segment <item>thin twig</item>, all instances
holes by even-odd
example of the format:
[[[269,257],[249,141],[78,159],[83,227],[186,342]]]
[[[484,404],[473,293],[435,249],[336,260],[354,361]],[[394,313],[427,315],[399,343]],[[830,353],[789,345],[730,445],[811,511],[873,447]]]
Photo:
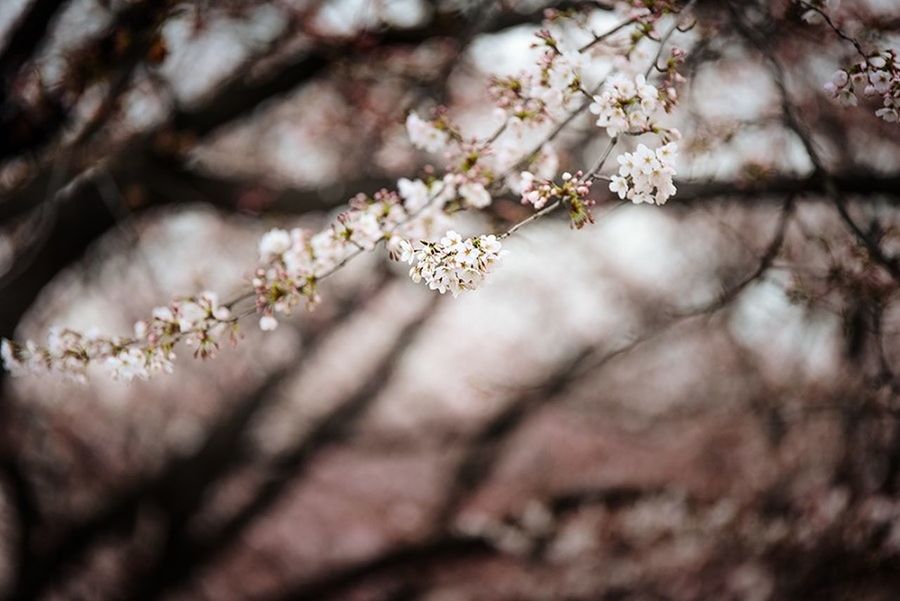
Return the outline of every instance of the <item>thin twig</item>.
[[[510,236],[523,227],[533,222],[554,211],[562,204],[562,200],[557,200],[527,218],[515,224],[505,232],[498,236],[499,239],[504,239]]]
[[[578,49],[579,53],[585,52],[594,46],[628,26],[633,24],[639,20],[635,17],[621,23],[604,33],[599,35],[595,35],[592,41],[584,45]]]

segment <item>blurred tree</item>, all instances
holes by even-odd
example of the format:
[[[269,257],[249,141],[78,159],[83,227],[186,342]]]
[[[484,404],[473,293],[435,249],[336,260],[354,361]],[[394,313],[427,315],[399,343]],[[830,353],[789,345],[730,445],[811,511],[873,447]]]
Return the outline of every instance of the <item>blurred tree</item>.
[[[22,0],[0,6],[0,338],[22,338],[55,322],[101,326],[106,336],[141,316],[136,341],[103,347],[116,371],[142,375],[161,342],[190,340],[198,356],[221,352],[211,363],[178,361],[174,374],[126,386],[97,376],[86,384],[0,376],[0,592],[7,598],[157,599],[895,599],[900,583],[900,438],[897,376],[900,156],[897,143],[900,65],[895,47],[900,19],[893,2],[533,1],[302,0],[264,1]],[[428,267],[466,264],[463,289],[489,273],[495,284],[454,301],[415,288],[372,248],[382,241],[433,288],[455,287]],[[262,226],[287,223],[329,234],[343,254],[285,286],[308,250],[287,232]],[[261,311],[267,334],[248,329],[238,349],[218,349],[233,321]],[[280,313],[288,301],[309,300],[330,275],[316,311],[288,319]],[[471,238],[438,242],[447,228],[474,233]],[[495,267],[500,242],[512,253]],[[81,370],[83,355],[62,356]],[[259,250],[261,272],[247,262]],[[217,288],[224,303],[200,292]]]

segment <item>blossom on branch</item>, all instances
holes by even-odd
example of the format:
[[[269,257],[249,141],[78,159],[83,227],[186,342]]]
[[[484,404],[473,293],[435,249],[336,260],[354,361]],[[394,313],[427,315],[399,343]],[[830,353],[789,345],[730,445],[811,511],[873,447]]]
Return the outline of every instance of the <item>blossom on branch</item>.
[[[432,153],[439,153],[445,150],[449,144],[451,139],[451,134],[441,121],[433,122],[425,121],[414,112],[411,112],[408,116],[406,122],[407,132],[411,143],[416,147]]]
[[[610,77],[589,108],[591,112],[597,116],[596,125],[606,128],[607,135],[614,137],[623,132],[649,132],[655,129],[654,117],[661,105],[659,92],[656,87],[647,83],[644,75],[640,74],[633,78],[621,73]]]
[[[669,143],[653,151],[642,143],[634,153],[625,152],[617,158],[620,167],[617,175],[612,176],[609,186],[610,191],[616,193],[620,199],[629,199],[635,204],[644,203],[662,205],[677,191],[673,182],[674,170],[673,164],[677,151],[677,144]]]
[[[592,184],[592,179],[585,176],[581,170],[573,174],[566,172],[561,175],[562,183],[557,183],[539,178],[530,172],[521,173],[522,189],[522,204],[531,204],[537,210],[542,210],[550,203],[555,201],[565,204],[568,210],[571,224],[574,228],[579,229],[588,223],[593,223],[593,216],[590,210],[595,203],[589,196]]]
[[[90,365],[103,365],[116,380],[147,379],[155,373],[171,373],[175,346],[182,342],[194,349],[195,358],[211,358],[219,348],[221,340],[226,337],[234,341],[236,334],[236,319],[228,308],[219,304],[217,296],[211,292],[205,292],[197,296],[183,298],[153,310],[149,320],[135,322],[133,338],[107,337],[96,334],[83,334],[70,329],[53,328],[48,335],[46,346],[40,346],[29,339],[23,346],[3,339],[0,351],[4,367],[14,375],[61,375],[73,380],[84,382]]]
[[[880,97],[883,106],[875,111],[875,115],[888,122],[897,122],[900,117],[900,60],[892,49],[869,57],[857,63],[847,70],[842,69],[835,72],[830,80],[824,85],[824,89],[837,101],[844,106],[857,106],[860,87],[864,96],[871,98]]]
[[[417,283],[424,281],[431,290],[435,290],[442,294],[449,291],[455,298],[463,291],[476,289],[505,254],[497,237],[493,235],[486,235],[464,239],[455,231],[449,231],[437,242],[419,241],[414,253],[406,259],[412,264],[409,274],[413,281]]]

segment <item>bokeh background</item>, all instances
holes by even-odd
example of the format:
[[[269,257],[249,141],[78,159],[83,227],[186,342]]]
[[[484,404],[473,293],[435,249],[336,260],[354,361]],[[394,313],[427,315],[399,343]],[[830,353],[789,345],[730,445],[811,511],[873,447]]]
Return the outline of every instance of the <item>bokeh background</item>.
[[[0,594],[12,599],[695,600],[893,600],[900,597],[900,408],[898,395],[900,128],[875,118],[871,103],[848,109],[831,103],[821,86],[854,50],[788,1],[694,2],[694,27],[671,40],[688,51],[680,104],[669,120],[683,132],[676,195],[665,207],[617,205],[600,185],[595,224],[574,232],[563,219],[545,218],[507,241],[508,256],[484,288],[456,299],[429,293],[379,251],[360,258],[322,285],[323,303],[264,334],[249,320],[240,344],[205,362],[181,351],[174,374],[125,385],[98,374],[84,386],[53,378],[0,378]],[[3,0],[0,9],[0,336],[41,339],[52,324],[121,334],[167,299],[210,289],[227,298],[245,286],[256,259],[258,237],[270,227],[322,227],[356,191],[371,193],[440,161],[410,147],[403,124],[407,112],[445,105],[470,136],[489,131],[498,123],[486,81],[527,68],[538,56],[530,46],[549,6],[570,11],[596,32],[623,20],[613,2],[358,0],[203,1]],[[900,10],[891,0],[847,0],[827,6],[840,26],[872,47],[897,48]],[[555,142],[562,170],[589,166],[606,140],[584,114]],[[486,214],[456,216],[461,232],[497,231],[528,214],[514,196],[498,197]],[[598,46],[591,76],[599,79],[617,63]]]

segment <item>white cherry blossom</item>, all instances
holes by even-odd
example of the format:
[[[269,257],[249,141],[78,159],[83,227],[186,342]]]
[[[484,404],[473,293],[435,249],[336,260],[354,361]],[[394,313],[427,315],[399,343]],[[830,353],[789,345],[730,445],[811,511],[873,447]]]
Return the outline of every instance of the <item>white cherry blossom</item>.
[[[677,146],[673,141],[654,150],[641,143],[633,153],[624,153],[617,158],[620,167],[617,175],[612,176],[608,188],[621,199],[631,200],[635,204],[650,204],[663,205],[675,194],[676,188],[673,182],[675,171],[673,164],[677,154]]]
[[[447,132],[437,128],[433,123],[424,120],[418,116],[415,112],[411,112],[408,116],[406,122],[406,126],[409,138],[413,146],[434,153],[438,153],[445,150],[450,141],[450,136]]]
[[[413,265],[410,270],[410,276],[415,283],[423,282],[431,289],[443,294],[449,292],[455,297],[464,291],[476,289],[505,254],[497,237],[493,235],[464,239],[455,231],[449,231],[437,242],[420,242],[413,257]]]

